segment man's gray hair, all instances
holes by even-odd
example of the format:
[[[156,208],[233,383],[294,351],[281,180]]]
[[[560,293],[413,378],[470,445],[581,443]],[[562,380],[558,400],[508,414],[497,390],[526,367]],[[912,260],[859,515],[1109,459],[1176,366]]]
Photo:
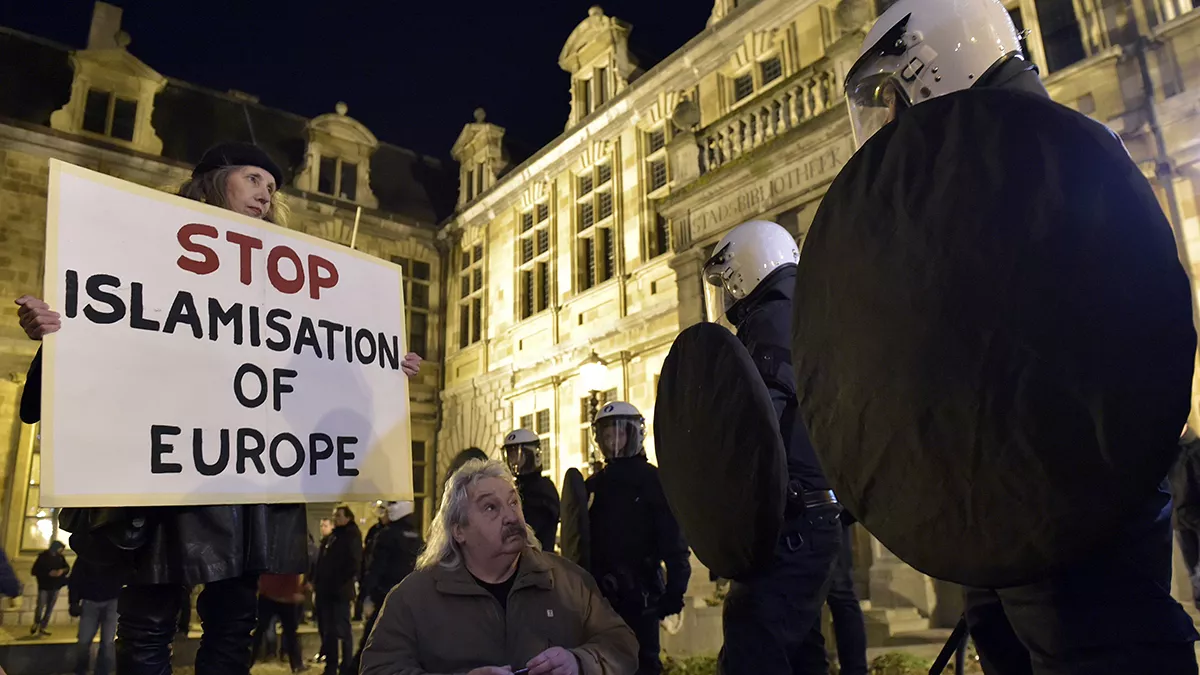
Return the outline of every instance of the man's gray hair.
[[[447,479],[438,511],[430,527],[428,542],[417,561],[416,570],[425,569],[436,565],[455,570],[462,562],[462,553],[459,543],[454,539],[453,530],[455,525],[462,527],[467,525],[469,500],[468,491],[470,487],[487,478],[500,478],[515,489],[515,479],[505,465],[495,460],[476,460],[468,461]],[[539,543],[530,527],[525,524],[526,543],[530,548],[540,549]]]

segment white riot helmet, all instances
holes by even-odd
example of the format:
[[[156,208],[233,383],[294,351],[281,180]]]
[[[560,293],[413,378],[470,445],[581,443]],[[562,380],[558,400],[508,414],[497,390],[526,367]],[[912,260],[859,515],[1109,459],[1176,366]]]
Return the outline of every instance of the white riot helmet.
[[[645,435],[645,420],[637,408],[627,402],[612,402],[604,405],[596,414],[592,427],[595,442],[607,461],[638,456],[644,453],[643,443]]]
[[[505,436],[503,445],[506,461],[512,473],[517,476],[528,474],[540,473],[542,469],[542,460],[539,437],[531,431],[526,429],[516,429]]]
[[[1022,58],[1019,37],[1010,15],[999,0],[899,0],[880,16],[866,37],[860,57],[846,76],[845,88],[855,141],[859,148],[877,131],[888,123],[899,110],[939,96],[969,88],[986,76],[992,68],[1013,57]]]
[[[387,502],[385,508],[389,521],[396,522],[413,513],[415,509],[415,504],[411,501],[394,501]]]
[[[707,319],[711,322],[718,322],[735,304],[744,299],[777,269],[798,264],[800,254],[796,241],[784,227],[769,221],[754,220],[738,225],[718,243],[711,258],[705,264],[703,270]]]

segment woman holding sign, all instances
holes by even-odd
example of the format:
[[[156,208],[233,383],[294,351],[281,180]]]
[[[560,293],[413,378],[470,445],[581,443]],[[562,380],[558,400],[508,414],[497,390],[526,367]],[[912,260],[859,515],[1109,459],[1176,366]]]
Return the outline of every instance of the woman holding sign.
[[[72,532],[71,545],[78,555],[128,580],[118,602],[117,672],[127,675],[161,675],[171,672],[171,648],[181,608],[180,586],[204,585],[196,607],[204,629],[195,664],[198,675],[249,673],[253,632],[256,622],[258,578],[261,573],[300,574],[308,569],[305,505],[296,504],[95,509],[65,509],[59,519],[62,529]],[[251,144],[225,143],[208,150],[179,192],[180,196],[223,207],[246,216],[279,224],[283,214],[276,187],[283,182],[282,171],[264,151]],[[36,340],[61,329],[61,316],[40,299],[24,296],[17,300],[20,324],[30,338]],[[21,403],[21,420],[31,424],[40,420],[41,380],[41,350],[32,361]],[[419,372],[421,357],[406,354],[402,368],[410,377]]]

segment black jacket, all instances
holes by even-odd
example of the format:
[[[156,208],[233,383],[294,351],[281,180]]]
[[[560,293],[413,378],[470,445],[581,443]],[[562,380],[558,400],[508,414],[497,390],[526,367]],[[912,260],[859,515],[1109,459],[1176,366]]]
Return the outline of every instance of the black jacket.
[[[75,566],[70,575],[68,586],[69,604],[76,605],[83,600],[97,602],[105,602],[117,599],[124,585],[122,572],[117,568],[100,568],[83,559],[78,559]]]
[[[381,606],[388,592],[413,571],[418,556],[425,543],[413,521],[413,516],[409,515],[397,521],[381,527],[375,540],[374,553],[361,583],[362,592],[368,596],[377,607]]]
[[[799,413],[795,375],[792,367],[791,342],[792,301],[797,268],[791,266],[778,269],[767,277],[749,296],[737,304],[730,313],[729,319],[737,326],[737,337],[746,347],[770,393],[784,444],[789,475],[805,491],[827,490],[831,487],[822,471],[810,438]]]
[[[608,462],[601,471],[585,482],[593,501],[589,511],[591,538],[591,571],[605,596],[618,612],[624,615],[642,612],[649,613],[668,606],[671,614],[681,608],[691,571],[689,551],[677,521],[669,509],[656,468],[642,455]],[[666,579],[662,578],[662,567],[665,563]]]
[[[319,600],[352,600],[355,595],[354,583],[360,569],[362,550],[362,536],[357,524],[351,522],[346,525],[335,527],[332,533],[324,542],[318,559],[314,587]]]
[[[371,562],[375,544],[380,533],[386,526],[382,521],[378,521],[368,529],[363,541],[363,551],[360,564],[359,579],[365,579]]]
[[[57,590],[67,584],[70,566],[62,552],[55,554],[48,550],[40,553],[35,560],[32,570],[32,574],[37,580],[39,590]],[[61,570],[65,572],[60,576],[51,576],[50,572]]]
[[[60,517],[60,527],[73,534],[70,547],[81,557],[91,558],[98,565],[132,570],[130,583],[147,584],[171,583],[197,585],[254,573],[303,573],[306,568],[306,544],[307,516],[304,504],[273,504],[135,508],[64,509]],[[30,424],[40,421],[41,381],[41,352],[40,348],[30,366],[20,406],[21,420]],[[133,550],[116,548],[112,539],[137,540]],[[135,529],[129,525],[136,518],[144,519],[144,525]]]
[[[522,504],[522,510],[526,521],[534,531],[543,551],[553,553],[560,516],[560,497],[552,481],[539,473],[520,475],[516,480]]]

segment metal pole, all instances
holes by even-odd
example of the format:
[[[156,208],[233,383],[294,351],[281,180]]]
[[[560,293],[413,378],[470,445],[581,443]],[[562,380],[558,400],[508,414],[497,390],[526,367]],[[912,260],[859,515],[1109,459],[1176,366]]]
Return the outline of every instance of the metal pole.
[[[356,248],[356,239],[362,210],[360,205],[356,209],[356,214],[352,233],[352,237],[350,247],[352,250]]]
[[[948,664],[952,654],[956,655],[962,649],[964,649],[968,636],[965,613],[959,620],[947,641],[929,671],[929,675],[941,675]],[[956,662],[956,673],[958,667]]]
[[[965,634],[959,643],[955,655],[955,675],[964,675],[967,648],[969,636]]]

